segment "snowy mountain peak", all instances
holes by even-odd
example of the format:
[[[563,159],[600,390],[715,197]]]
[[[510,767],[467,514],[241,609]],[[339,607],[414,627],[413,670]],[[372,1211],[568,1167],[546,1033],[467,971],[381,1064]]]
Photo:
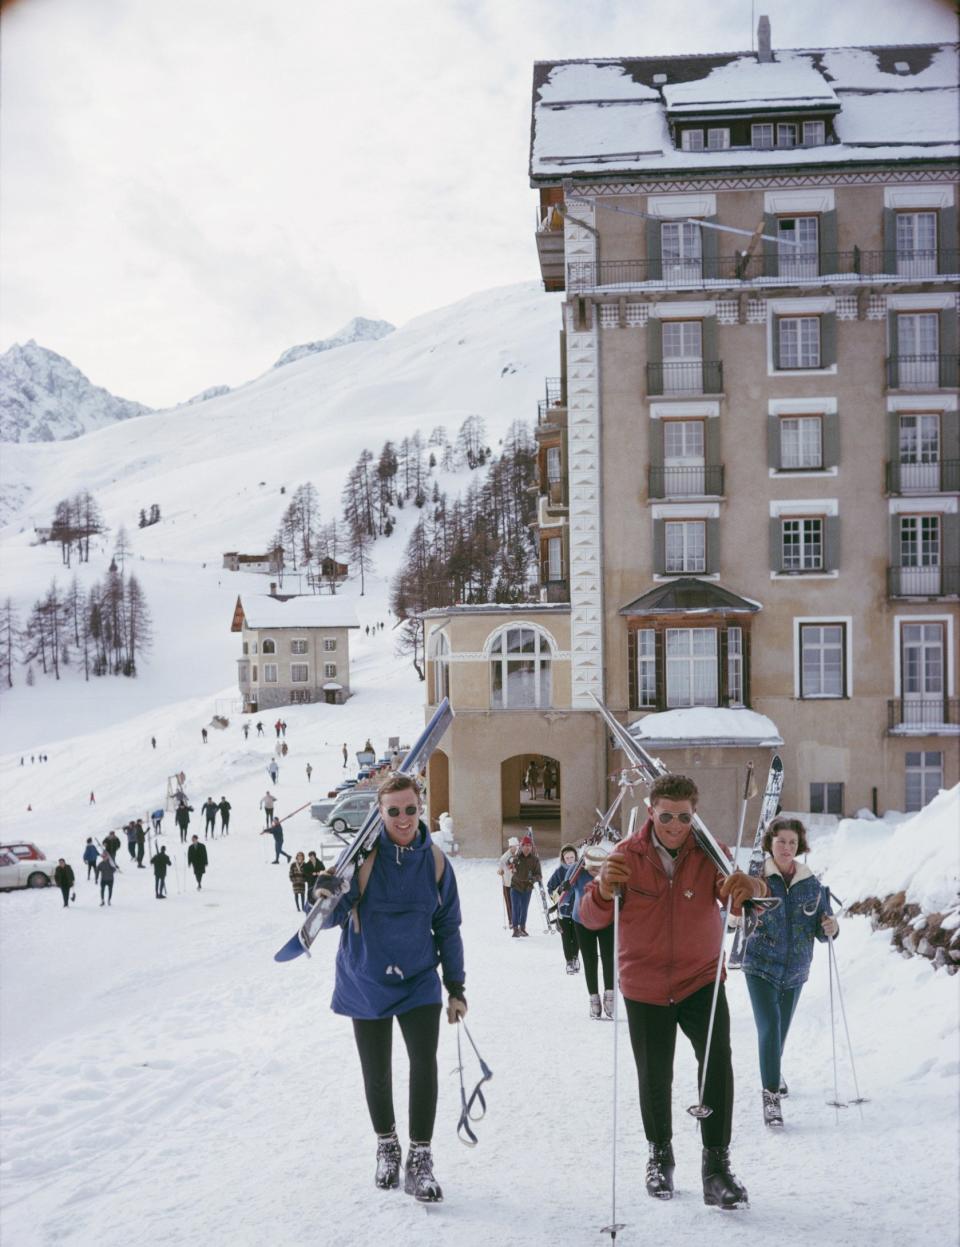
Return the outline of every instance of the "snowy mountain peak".
[[[395,326],[386,321],[355,317],[329,338],[291,347],[281,355],[272,367],[277,368],[293,362],[308,355],[330,350],[345,345],[361,341],[376,341],[395,331]]]
[[[142,404],[114,396],[104,388],[93,385],[85,375],[68,360],[31,339],[25,344],[14,344],[0,358],[0,442],[49,441],[69,439],[132,417],[148,413],[153,410]]]

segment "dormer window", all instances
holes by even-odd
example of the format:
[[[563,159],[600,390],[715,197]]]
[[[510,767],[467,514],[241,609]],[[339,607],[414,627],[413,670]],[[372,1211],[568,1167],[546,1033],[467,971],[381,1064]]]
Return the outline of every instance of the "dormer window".
[[[803,138],[803,146],[807,147],[824,145],[826,140],[825,123],[822,121],[804,121],[802,130]]]
[[[704,133],[702,129],[687,129],[682,132],[681,140],[682,144],[682,150],[687,151],[704,151]]]
[[[777,126],[777,146],[783,148],[791,148],[796,146],[797,140],[797,127],[795,123],[779,123]]]
[[[774,144],[774,128],[772,123],[756,123],[751,126],[751,145],[755,148],[772,148]]]
[[[707,129],[707,146],[709,150],[722,150],[730,147],[730,132],[729,128],[721,127]]]

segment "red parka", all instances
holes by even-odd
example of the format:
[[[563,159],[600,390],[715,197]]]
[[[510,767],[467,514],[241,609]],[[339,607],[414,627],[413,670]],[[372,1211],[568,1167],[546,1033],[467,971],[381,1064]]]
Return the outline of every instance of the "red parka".
[[[616,846],[629,864],[630,876],[624,890],[619,929],[619,971],[621,992],[628,999],[664,1007],[681,1001],[714,980],[721,938],[722,912],[718,891],[724,879],[690,833],[675,858],[673,879],[668,876],[652,839],[652,823],[648,819],[639,832]],[[596,879],[588,885],[580,904],[580,922],[590,929],[602,929],[613,922],[613,902],[602,899]],[[756,895],[766,895],[766,884],[756,879]]]

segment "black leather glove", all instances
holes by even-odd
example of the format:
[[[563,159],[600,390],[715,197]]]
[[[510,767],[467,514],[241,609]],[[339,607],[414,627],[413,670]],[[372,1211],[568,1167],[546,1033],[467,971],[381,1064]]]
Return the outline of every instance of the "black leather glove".
[[[448,992],[447,1018],[449,1023],[455,1024],[467,1015],[467,1004],[464,992],[464,986],[462,982],[443,980]]]

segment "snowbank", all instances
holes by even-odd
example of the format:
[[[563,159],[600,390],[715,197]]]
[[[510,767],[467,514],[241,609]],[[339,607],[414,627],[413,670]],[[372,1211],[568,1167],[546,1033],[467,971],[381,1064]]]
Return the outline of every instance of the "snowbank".
[[[784,742],[772,720],[767,716],[745,709],[702,707],[690,707],[651,714],[629,726],[630,732],[638,742],[719,744],[729,742],[742,745],[770,746],[777,747]]]

